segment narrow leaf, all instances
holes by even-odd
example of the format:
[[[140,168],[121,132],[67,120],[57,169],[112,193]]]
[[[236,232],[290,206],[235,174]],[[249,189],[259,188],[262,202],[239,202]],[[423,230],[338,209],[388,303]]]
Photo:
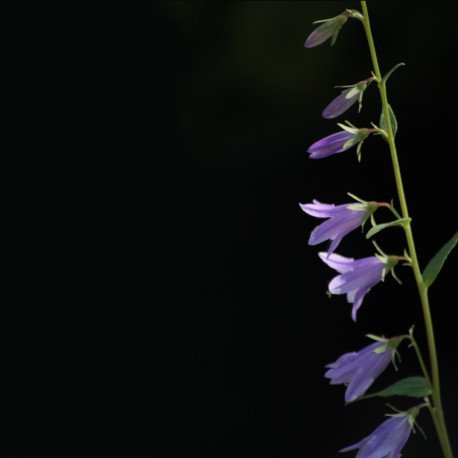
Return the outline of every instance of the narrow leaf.
[[[368,239],[380,231],[388,227],[397,226],[401,225],[400,226],[404,225],[404,223],[410,222],[412,218],[403,218],[387,223],[385,223],[376,225],[370,229],[366,235],[367,240]]]
[[[398,128],[397,120],[391,107],[391,105],[388,105],[388,108],[391,125],[393,136],[395,136]],[[383,109],[380,117],[379,126],[379,127],[388,133],[385,117]]]
[[[373,397],[377,396],[381,397],[398,396],[406,396],[420,398],[427,396],[431,393],[431,389],[428,384],[425,378],[420,376],[411,376],[403,379],[395,383],[387,388],[376,393],[371,394],[366,397]]]
[[[448,256],[457,243],[458,241],[458,230],[454,235],[440,250],[430,261],[424,270],[422,275],[425,286],[428,287],[434,282]]]
[[[400,67],[405,65],[406,64],[402,62],[396,65],[382,78],[381,85],[386,85],[386,83],[388,79],[394,71]]]

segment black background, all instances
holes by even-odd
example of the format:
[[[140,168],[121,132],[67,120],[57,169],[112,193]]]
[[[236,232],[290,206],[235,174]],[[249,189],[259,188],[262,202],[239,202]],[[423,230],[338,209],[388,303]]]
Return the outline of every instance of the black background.
[[[344,296],[325,297],[327,284],[334,274],[315,254],[326,246],[308,247],[307,238],[317,221],[301,212],[298,202],[347,202],[347,190],[369,200],[389,200],[396,195],[386,144],[379,138],[369,138],[363,147],[363,161],[359,164],[353,150],[317,162],[309,159],[306,150],[313,142],[338,130],[334,121],[321,119],[320,112],[338,94],[334,86],[354,83],[370,76],[371,63],[360,23],[348,20],[333,49],[328,43],[308,51],[302,47],[316,20],[334,16],[347,8],[360,8],[358,2],[131,2],[128,7],[120,2],[96,1],[89,4],[74,2],[9,3],[2,13],[3,115],[1,140],[2,278],[2,422],[18,457],[26,437],[41,446],[62,444],[73,449],[97,443],[91,450],[125,450],[129,456],[152,456],[154,397],[166,407],[156,416],[171,434],[166,441],[153,441],[157,456],[242,457],[275,457],[338,456],[337,450],[366,436],[380,423],[388,409],[380,399],[343,407],[343,387],[331,387],[323,375],[325,364],[368,343],[365,333],[401,334],[413,324],[424,349],[422,316],[410,271],[401,267],[402,288],[389,278],[367,296],[354,324]],[[422,267],[453,234],[456,103],[454,14],[387,2],[370,2],[369,6],[382,73],[401,61],[407,64],[390,78],[389,98],[399,120],[398,149]],[[452,440],[456,445],[456,342],[454,337],[453,256],[431,290],[445,406]],[[429,438],[413,434],[402,456],[438,457],[436,435],[427,413],[418,417]],[[380,106],[375,85],[368,89],[361,114],[352,109],[342,117],[362,127],[378,121]],[[412,351],[403,346],[399,375],[390,367],[373,388],[381,388],[401,376],[419,374]],[[372,244],[356,232],[346,237],[337,252],[356,257],[373,255]],[[402,232],[394,228],[377,237],[385,251],[403,252]],[[152,371],[153,328],[163,328],[156,346],[164,364]],[[415,401],[391,399],[397,408],[409,408]],[[166,389],[156,387],[156,377],[165,375]]]
[[[153,382],[152,354],[153,268],[153,232],[155,215],[152,202],[153,139],[155,74],[153,60],[151,21],[135,9],[127,10],[108,2],[3,2],[1,8],[2,113],[0,182],[1,186],[1,304],[0,330],[2,453],[6,456],[28,456],[32,453],[68,456],[72,453],[105,456],[115,450],[129,456],[152,456]]]

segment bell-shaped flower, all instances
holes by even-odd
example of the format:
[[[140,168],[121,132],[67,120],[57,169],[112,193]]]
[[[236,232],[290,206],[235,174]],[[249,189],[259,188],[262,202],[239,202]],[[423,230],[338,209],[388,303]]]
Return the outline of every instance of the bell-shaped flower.
[[[321,203],[314,199],[312,204],[299,204],[302,210],[312,216],[320,218],[330,218],[315,228],[311,234],[308,243],[310,245],[316,245],[327,240],[332,240],[328,253],[328,256],[335,250],[344,236],[364,223],[371,214],[377,209],[377,205],[368,202],[356,204],[354,202],[340,205],[326,204]]]
[[[345,151],[358,143],[358,158],[360,155],[360,148],[363,141],[367,138],[371,131],[370,129],[362,128],[349,127],[343,124],[339,124],[344,130],[326,137],[316,142],[309,147],[307,151],[312,159],[319,159],[338,153]]]
[[[359,112],[362,105],[362,100],[363,94],[367,87],[374,79],[373,77],[353,85],[345,87],[349,87],[344,91],[327,106],[322,113],[322,116],[327,119],[331,119],[335,118],[339,116],[349,109],[352,105],[359,101]]]
[[[356,260],[333,253],[328,256],[326,253],[320,251],[319,256],[326,264],[341,274],[333,278],[329,284],[328,289],[331,294],[347,294],[347,298],[348,302],[353,304],[352,311],[352,319],[356,322],[356,314],[361,305],[365,295],[369,292],[370,289],[382,280],[388,271],[392,269],[397,262],[396,258],[377,256],[367,257]]]
[[[402,416],[392,416],[380,425],[368,436],[357,443],[339,450],[339,452],[344,452],[359,449],[357,456],[359,458],[399,458],[401,455],[401,451],[408,439],[412,428],[412,416],[407,413]]]
[[[304,45],[307,48],[316,47],[332,37],[331,46],[333,46],[340,30],[350,16],[361,20],[363,17],[360,13],[355,10],[347,10],[334,18],[316,21],[313,23],[323,23],[311,33],[307,39]]]
[[[393,347],[397,345],[391,345],[386,342],[380,341],[373,343],[357,352],[347,353],[341,356],[334,362],[325,366],[330,369],[325,373],[325,377],[331,379],[330,384],[346,384],[345,401],[350,402],[364,395],[367,390],[375,380],[386,368],[392,358]]]

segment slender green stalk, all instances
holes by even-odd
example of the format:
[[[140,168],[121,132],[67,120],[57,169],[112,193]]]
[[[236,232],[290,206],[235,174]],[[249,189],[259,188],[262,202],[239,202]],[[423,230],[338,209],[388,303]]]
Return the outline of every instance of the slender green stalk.
[[[410,337],[411,345],[415,350],[420,366],[427,382],[430,388],[432,389],[432,385],[430,377],[425,365],[424,361],[422,356],[418,345],[412,333],[411,332]]]
[[[427,289],[423,281],[416,252],[412,231],[410,222],[404,226],[405,230],[408,248],[415,279],[419,293],[422,306],[425,323],[431,368],[432,380],[432,391],[433,407],[431,411],[443,452],[446,458],[453,458],[453,455],[448,436],[441,402],[438,363],[433,327],[429,304]],[[409,216],[403,184],[389,112],[389,107],[385,82],[382,79],[372,35],[367,7],[365,1],[361,1],[364,19],[362,19],[368,42],[375,74],[377,78],[387,130],[389,146],[401,210],[402,218],[408,218]]]
[[[423,373],[428,384],[432,390],[432,385],[431,380],[425,365],[421,352],[417,343],[414,337],[411,328],[410,337],[411,344],[414,348]],[[441,431],[441,427],[438,421],[437,417],[433,408],[431,405],[429,397],[428,398],[428,408],[430,412],[435,426],[437,431]],[[439,437],[442,447],[443,445],[443,437]]]

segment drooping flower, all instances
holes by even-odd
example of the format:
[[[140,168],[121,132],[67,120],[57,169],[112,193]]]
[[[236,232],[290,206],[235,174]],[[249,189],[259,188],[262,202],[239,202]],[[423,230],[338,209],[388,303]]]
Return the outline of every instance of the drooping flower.
[[[299,204],[302,210],[312,216],[320,218],[330,218],[315,228],[311,234],[308,243],[310,245],[316,245],[327,240],[333,240],[328,252],[328,256],[335,250],[344,236],[361,225],[377,208],[376,204],[368,203],[355,204],[354,202],[340,205],[326,204],[321,203],[314,199],[312,204]]]
[[[347,299],[349,303],[353,303],[352,312],[352,319],[356,322],[356,314],[362,303],[364,297],[369,291],[374,286],[383,279],[386,273],[397,263],[396,259],[389,257],[375,256],[363,258],[356,260],[333,253],[328,256],[326,253],[320,251],[319,256],[327,265],[336,270],[341,274],[333,278],[329,284],[328,288],[330,293],[335,294],[347,294]]]
[[[312,159],[319,159],[338,153],[345,151],[358,143],[358,155],[359,157],[360,146],[370,133],[370,129],[362,128],[360,129],[346,126],[339,124],[344,130],[326,137],[316,142],[309,147],[307,151]]]
[[[307,39],[304,45],[307,48],[311,48],[321,44],[331,37],[332,37],[331,46],[333,46],[340,30],[350,16],[362,20],[363,16],[357,10],[347,10],[334,18],[316,21],[313,23],[322,23],[319,27],[312,32]]]
[[[412,421],[411,416],[407,413],[403,416],[392,416],[380,425],[368,436],[357,443],[339,450],[339,452],[344,452],[359,449],[357,456],[359,458],[399,458],[401,455],[401,451],[407,441],[412,429]]]
[[[367,87],[374,79],[374,77],[371,77],[354,85],[346,86],[349,88],[344,91],[327,106],[322,113],[322,116],[327,119],[331,119],[335,118],[339,116],[349,109],[354,103],[359,100],[359,111],[362,105],[362,100],[363,94]]]
[[[356,135],[357,134],[344,131],[342,131],[324,138],[316,142],[310,146],[307,152],[311,153],[309,158],[315,159],[319,159],[338,153],[342,152],[352,147],[354,143],[350,142],[349,144],[349,140],[353,140]]]
[[[341,356],[334,362],[325,366],[329,369],[324,376],[331,379],[330,384],[348,384],[345,394],[345,401],[350,402],[362,396],[372,384],[377,377],[386,369],[392,357],[392,350],[387,343],[378,341],[373,343],[357,352],[347,353]]]

